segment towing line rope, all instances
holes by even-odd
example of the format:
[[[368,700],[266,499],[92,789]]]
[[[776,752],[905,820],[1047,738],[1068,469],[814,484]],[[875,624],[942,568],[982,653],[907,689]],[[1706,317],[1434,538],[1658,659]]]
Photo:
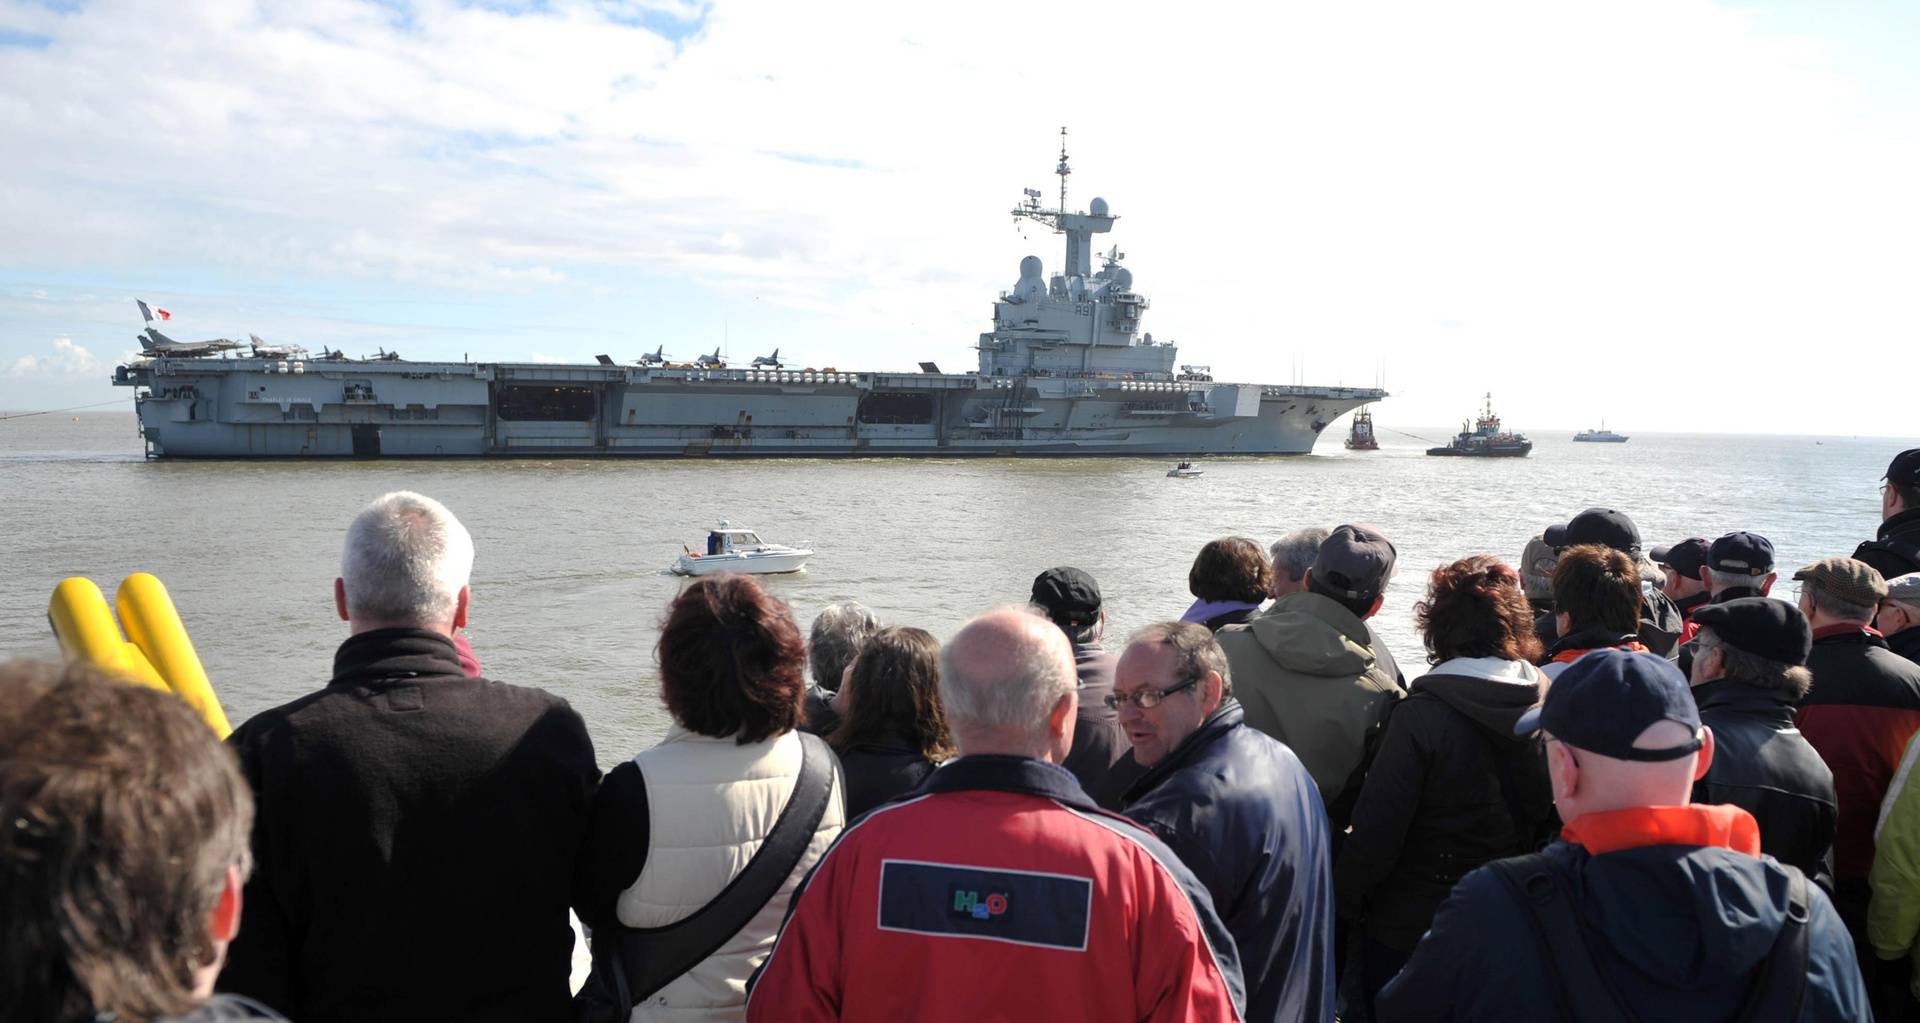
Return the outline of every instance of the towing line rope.
[[[110,405],[124,404],[125,398],[85,405],[8,415],[0,415],[0,421],[95,408]]]
[[[1444,441],[1439,441],[1387,427],[1378,427],[1393,433],[1432,444],[1444,444]]]

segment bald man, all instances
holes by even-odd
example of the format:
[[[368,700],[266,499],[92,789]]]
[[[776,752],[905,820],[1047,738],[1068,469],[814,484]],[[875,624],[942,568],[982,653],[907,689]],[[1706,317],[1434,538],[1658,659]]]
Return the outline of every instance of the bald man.
[[[1070,645],[1058,626],[1024,609],[1005,608],[973,618],[942,649],[940,694],[959,758],[938,770],[917,792],[873,811],[846,831],[793,898],[791,914],[772,955],[751,985],[749,1021],[920,1021],[970,1023],[990,1018],[1138,1020],[1241,1019],[1245,997],[1234,946],[1203,887],[1163,844],[1128,819],[1098,810],[1061,763],[1071,746],[1078,683]],[[850,968],[878,962],[884,969]]]
[[[1694,782],[1706,774],[1715,750],[1683,677],[1672,663],[1651,653],[1601,648],[1575,661],[1553,682],[1542,705],[1521,718],[1516,732],[1539,735],[1546,745],[1555,802],[1565,823],[1559,840],[1541,853],[1494,862],[1467,875],[1454,889],[1405,968],[1379,995],[1380,1017],[1393,1020],[1582,1019],[1564,993],[1611,1018],[1837,1020],[1867,1019],[1866,995],[1849,937],[1827,896],[1798,870],[1761,855],[1757,824],[1746,811],[1733,806],[1689,805]]]

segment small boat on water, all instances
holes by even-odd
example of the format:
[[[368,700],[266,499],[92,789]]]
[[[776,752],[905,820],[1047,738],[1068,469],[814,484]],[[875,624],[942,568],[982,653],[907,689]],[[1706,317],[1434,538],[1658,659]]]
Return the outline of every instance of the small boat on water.
[[[1203,470],[1196,467],[1189,461],[1183,461],[1167,471],[1166,475],[1171,478],[1196,478],[1202,475]]]
[[[733,527],[723,519],[706,537],[706,553],[697,553],[683,546],[683,553],[672,566],[672,571],[681,575],[698,576],[722,572],[753,574],[778,574],[799,571],[814,552],[810,549],[765,542],[751,529]]]
[[[1482,413],[1470,427],[1464,423],[1462,431],[1448,445],[1428,449],[1426,454],[1433,456],[1496,457],[1524,457],[1530,453],[1532,445],[1526,435],[1504,431],[1500,420],[1491,407],[1491,396],[1489,391]]]
[[[1601,428],[1597,430],[1586,430],[1578,432],[1572,439],[1576,442],[1622,443],[1630,440],[1629,436],[1620,434],[1607,430],[1603,419]]]
[[[1376,451],[1379,447],[1375,438],[1371,413],[1365,405],[1352,416],[1349,435],[1345,442],[1345,447],[1350,450],[1367,451]]]

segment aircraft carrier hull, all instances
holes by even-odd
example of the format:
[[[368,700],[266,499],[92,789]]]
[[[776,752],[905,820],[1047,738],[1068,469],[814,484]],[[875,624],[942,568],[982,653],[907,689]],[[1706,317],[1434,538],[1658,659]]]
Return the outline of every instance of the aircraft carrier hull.
[[[114,383],[136,388],[136,408],[148,455],[155,458],[746,457],[1282,455],[1309,453],[1324,427],[1344,412],[1385,395],[1376,389],[1065,376],[987,377],[976,374],[886,373],[678,367],[161,357],[118,367]]]

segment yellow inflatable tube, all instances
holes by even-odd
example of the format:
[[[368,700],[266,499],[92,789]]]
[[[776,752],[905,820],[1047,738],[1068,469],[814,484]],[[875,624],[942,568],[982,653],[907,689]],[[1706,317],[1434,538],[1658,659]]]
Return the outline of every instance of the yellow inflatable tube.
[[[74,577],[62,581],[55,589],[48,610],[49,620],[68,660],[82,660],[141,684],[164,691],[169,688],[142,651],[124,638],[99,588],[88,578]]]
[[[156,577],[147,573],[137,573],[126,578],[117,591],[116,606],[128,639],[140,650],[172,691],[195,709],[223,740],[232,730],[168,592]]]
[[[169,595],[157,578],[143,572],[125,579],[117,594],[118,612],[127,632],[124,637],[99,587],[83,576],[65,579],[55,588],[47,615],[63,651],[70,660],[82,660],[146,686],[175,693],[196,710],[220,738],[232,731]]]

